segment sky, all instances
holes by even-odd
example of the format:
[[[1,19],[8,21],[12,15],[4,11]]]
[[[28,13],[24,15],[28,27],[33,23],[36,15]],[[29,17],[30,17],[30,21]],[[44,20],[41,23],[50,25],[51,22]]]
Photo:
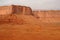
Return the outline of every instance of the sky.
[[[9,5],[15,4],[16,5],[22,5],[31,7],[33,10],[38,10],[36,9],[41,10],[60,10],[60,0],[0,0],[0,6]]]

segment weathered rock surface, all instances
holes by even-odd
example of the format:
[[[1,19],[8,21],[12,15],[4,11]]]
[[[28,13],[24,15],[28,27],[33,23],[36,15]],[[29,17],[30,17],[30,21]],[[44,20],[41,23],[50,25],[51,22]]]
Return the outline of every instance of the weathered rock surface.
[[[33,13],[35,17],[40,19],[40,21],[49,23],[50,22],[60,22],[60,10],[50,10],[46,11],[33,11]]]
[[[32,9],[29,7],[16,5],[13,5],[9,6],[0,6],[0,15],[12,14],[28,14],[28,15],[32,14]]]
[[[7,15],[1,15],[0,18],[0,24],[39,24],[41,22],[37,20],[34,16],[30,15],[22,15],[18,14],[20,15],[16,14],[11,14]]]
[[[29,8],[18,6],[13,5],[11,6],[5,7],[1,7],[0,10],[0,40],[60,40],[60,23],[53,23],[54,22],[60,22],[60,11],[57,11],[57,14],[56,11],[46,11],[48,12],[44,11],[35,11],[33,12],[33,16],[29,14],[32,14],[32,12],[31,8]],[[49,22],[47,23],[42,23],[44,22]],[[51,21],[52,23],[50,23]],[[22,15],[21,16],[21,14],[22,14]],[[2,25],[1,26],[1,24],[2,24]]]
[[[20,17],[21,15],[28,15],[29,16],[31,15],[31,16],[33,16],[38,19],[36,21],[38,21],[39,20],[40,22],[47,22],[47,23],[50,23],[50,22],[60,22],[60,10],[48,10],[48,11],[32,11],[32,9],[30,7],[26,7],[27,6],[11,5],[11,6],[0,6],[0,21],[1,21],[0,23],[8,20],[12,20],[13,21],[14,18],[14,23],[15,21],[20,20],[19,18],[16,16],[18,14]],[[8,18],[10,14],[10,19]],[[15,16],[13,14],[17,14]],[[7,17],[5,15],[8,15]],[[11,15],[13,15],[12,17]],[[22,16],[25,17],[25,16]],[[18,19],[16,20],[16,19]],[[3,21],[3,20],[5,20]],[[3,15],[3,16],[2,16]],[[16,17],[17,17],[17,18]],[[20,18],[21,18],[21,17]],[[30,18],[30,17],[29,18]],[[32,18],[32,17],[31,17]],[[24,19],[23,20],[24,20]],[[29,19],[30,20],[30,19]],[[32,19],[33,20],[33,19]],[[1,20],[2,20],[2,21]],[[28,21],[28,20],[27,20]],[[9,21],[8,22],[9,22]]]
[[[32,16],[32,9],[29,7],[16,5],[12,5],[10,6],[6,6],[0,7],[1,11],[0,9],[0,24],[6,23],[19,24],[30,23],[30,25],[33,21],[34,25],[36,21],[37,23],[37,19]]]

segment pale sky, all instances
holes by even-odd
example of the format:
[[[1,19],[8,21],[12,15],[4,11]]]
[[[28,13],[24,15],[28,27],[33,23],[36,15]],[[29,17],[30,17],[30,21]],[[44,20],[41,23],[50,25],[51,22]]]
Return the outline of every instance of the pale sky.
[[[15,4],[28,6],[31,7],[34,11],[34,9],[47,10],[60,10],[60,0],[0,0],[0,5],[10,5]]]

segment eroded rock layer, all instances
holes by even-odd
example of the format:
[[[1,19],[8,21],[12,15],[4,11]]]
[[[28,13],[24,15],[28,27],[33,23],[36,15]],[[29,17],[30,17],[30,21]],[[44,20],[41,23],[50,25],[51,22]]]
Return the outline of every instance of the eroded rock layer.
[[[53,22],[51,23],[56,22],[60,22],[60,10],[50,10],[46,11],[33,11],[34,16],[40,20],[40,21],[50,23],[48,22]]]
[[[32,14],[32,11],[30,7],[22,6],[16,5],[13,5],[9,6],[0,6],[0,15],[12,14],[29,14],[27,15]]]

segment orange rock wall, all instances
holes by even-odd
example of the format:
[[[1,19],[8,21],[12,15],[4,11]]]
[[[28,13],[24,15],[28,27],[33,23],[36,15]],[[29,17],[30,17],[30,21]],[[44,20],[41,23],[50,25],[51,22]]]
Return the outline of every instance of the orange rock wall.
[[[3,19],[0,19],[1,20],[3,20],[5,18],[1,15],[12,14],[18,14],[21,15],[19,14],[28,15],[32,15],[37,18],[42,22],[60,22],[60,10],[54,10],[42,11],[31,11],[33,10],[29,7],[16,5],[13,5],[9,6],[0,6],[0,18],[1,18]],[[2,17],[3,17],[4,18],[2,18]],[[9,19],[8,18],[8,20],[9,20]]]
[[[10,6],[1,6],[0,9],[0,15],[11,14],[30,14],[28,15],[32,14],[32,9],[30,7],[22,6],[12,5]]]
[[[60,11],[59,10],[53,11],[55,10],[50,11],[52,10],[48,11],[33,11],[34,16],[40,19],[40,21],[45,22],[60,22]]]
[[[12,6],[0,6],[0,15],[11,14],[12,10]]]
[[[7,15],[0,15],[0,24],[6,24],[4,23],[10,24],[8,23],[17,24],[23,24],[24,23],[23,19],[18,17],[18,16],[14,14],[11,14]]]

